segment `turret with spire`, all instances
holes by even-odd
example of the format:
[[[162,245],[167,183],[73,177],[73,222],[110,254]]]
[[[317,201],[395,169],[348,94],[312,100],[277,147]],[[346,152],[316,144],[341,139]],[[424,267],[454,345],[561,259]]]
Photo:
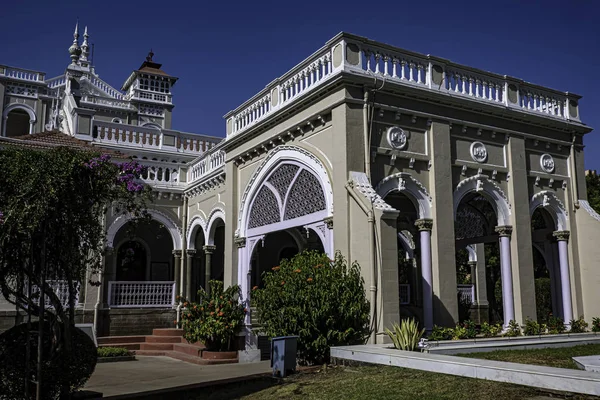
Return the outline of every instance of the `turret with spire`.
[[[79,36],[78,29],[78,21],[76,24],[75,30],[73,35],[74,39],[72,44],[69,48],[69,52],[71,60],[72,60],[72,64],[77,64],[80,56],[81,54],[81,50],[78,41]]]
[[[84,31],[84,36],[83,34],[84,39],[82,44],[81,47],[81,57],[79,58],[79,62],[82,67],[89,67],[90,62],[89,62],[88,58],[89,54],[89,47],[88,40],[89,36],[87,30],[87,26],[85,26]]]

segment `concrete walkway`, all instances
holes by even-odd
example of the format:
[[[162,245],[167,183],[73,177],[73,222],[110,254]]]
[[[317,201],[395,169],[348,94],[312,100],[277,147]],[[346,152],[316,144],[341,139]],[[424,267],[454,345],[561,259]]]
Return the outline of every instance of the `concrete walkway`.
[[[195,388],[215,384],[239,381],[258,376],[271,374],[270,361],[264,361],[256,363],[217,365],[204,366],[192,364],[166,357],[139,356],[136,361],[105,363],[97,364],[94,374],[87,383],[84,389],[104,393],[104,398],[115,399],[124,399],[136,395],[146,394],[144,395],[158,394],[172,389]]]

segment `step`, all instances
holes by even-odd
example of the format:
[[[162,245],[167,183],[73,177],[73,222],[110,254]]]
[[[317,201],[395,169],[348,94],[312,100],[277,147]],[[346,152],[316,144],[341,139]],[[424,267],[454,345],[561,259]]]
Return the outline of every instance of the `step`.
[[[171,351],[167,351],[149,350],[135,350],[134,353],[137,356],[167,356],[168,353],[171,353]]]
[[[161,328],[159,329],[153,329],[153,335],[156,336],[179,336],[179,337],[183,336],[183,329],[167,328]]]
[[[205,348],[199,346],[187,344],[173,344],[173,351],[190,355],[195,356],[201,356],[201,351]]]
[[[145,336],[109,336],[105,337],[101,337],[97,338],[98,345],[108,345],[116,343],[122,344],[123,343],[139,343],[145,341]]]
[[[113,347],[124,348],[128,350],[136,350],[140,349],[140,345],[145,344],[143,343],[110,343],[108,344],[99,344],[99,347]]]
[[[170,343],[141,343],[139,349],[142,350],[165,351],[172,351],[174,345]]]
[[[181,343],[184,344],[191,345],[204,348],[205,347],[203,343],[202,342],[190,343],[184,338],[182,336],[181,341]]]
[[[145,338],[145,342],[148,343],[180,343],[182,342],[182,338],[178,336],[156,336],[152,335],[150,336],[146,336]]]
[[[238,363],[238,359],[228,360],[206,360],[199,357],[186,354],[178,352],[171,352],[168,356],[179,360],[199,365],[210,365],[229,364]]]

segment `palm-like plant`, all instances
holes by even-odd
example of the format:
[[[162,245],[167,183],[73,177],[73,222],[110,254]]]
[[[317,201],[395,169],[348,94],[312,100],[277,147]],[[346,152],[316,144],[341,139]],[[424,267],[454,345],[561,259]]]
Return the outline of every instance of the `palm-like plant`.
[[[386,328],[385,332],[393,342],[396,349],[410,351],[414,351],[426,329],[419,330],[418,325],[414,318],[409,320],[407,319],[401,321],[401,324],[395,323],[392,325],[393,331]]]

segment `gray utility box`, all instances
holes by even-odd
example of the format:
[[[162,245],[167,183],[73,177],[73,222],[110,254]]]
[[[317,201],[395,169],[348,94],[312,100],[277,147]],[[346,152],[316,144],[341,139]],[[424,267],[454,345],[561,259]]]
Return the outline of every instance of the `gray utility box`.
[[[289,371],[295,372],[296,368],[296,364],[297,342],[298,336],[286,336],[282,337],[276,337],[271,340],[271,366],[273,369],[273,376],[286,377]]]

